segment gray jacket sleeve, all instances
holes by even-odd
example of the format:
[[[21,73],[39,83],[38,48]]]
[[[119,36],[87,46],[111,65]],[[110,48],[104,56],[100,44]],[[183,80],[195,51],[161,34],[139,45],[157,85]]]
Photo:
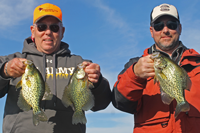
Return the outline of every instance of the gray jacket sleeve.
[[[11,78],[3,78],[2,75],[1,76],[3,69],[4,71],[4,66],[7,61],[8,63],[8,61],[13,59],[14,58],[19,57],[17,58],[22,58],[22,54],[20,53],[13,53],[15,54],[11,54],[7,56],[0,56],[0,98],[1,98],[8,92],[9,84]]]

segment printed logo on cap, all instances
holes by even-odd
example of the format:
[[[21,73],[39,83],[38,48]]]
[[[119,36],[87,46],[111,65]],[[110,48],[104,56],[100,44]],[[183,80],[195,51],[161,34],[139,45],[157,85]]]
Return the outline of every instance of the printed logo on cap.
[[[160,7],[160,11],[169,11],[170,9],[171,8],[167,5],[163,5]]]
[[[37,9],[41,12],[41,11],[50,12],[59,12],[57,10],[53,9],[48,9],[41,8]]]

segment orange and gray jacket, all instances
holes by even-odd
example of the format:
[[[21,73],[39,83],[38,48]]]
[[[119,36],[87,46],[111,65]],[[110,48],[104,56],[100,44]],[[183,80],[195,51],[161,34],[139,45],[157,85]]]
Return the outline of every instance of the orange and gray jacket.
[[[61,101],[64,89],[68,83],[71,76],[73,72],[75,67],[80,63],[84,61],[81,57],[82,56],[72,55],[68,48],[68,44],[61,42],[60,50],[52,55],[47,55],[38,51],[35,46],[34,41],[33,43],[30,37],[24,40],[24,45],[22,53],[16,53],[6,56],[0,56],[0,71],[4,67],[5,63],[10,60],[17,57],[20,58],[25,58],[33,61],[35,65],[41,73],[45,81],[48,85],[54,95],[51,101],[45,101],[41,103],[41,107],[45,110],[45,114],[48,116],[49,120],[48,122],[40,122],[39,126],[34,127],[32,120],[32,110],[24,112],[18,107],[17,103],[20,89],[16,91],[15,85],[21,80],[21,77],[17,78],[11,78],[5,79],[0,74],[0,96],[2,97],[7,93],[3,123],[3,132],[6,133],[60,133],[85,133],[85,125],[81,124],[76,125],[72,125],[72,119],[73,111],[71,107],[65,108]],[[99,82],[93,86],[96,86],[91,90],[95,98],[95,106],[90,110],[95,111],[105,109],[109,104],[111,100],[111,92],[109,84],[107,80],[101,75]]]
[[[152,77],[145,79],[140,78],[135,75],[133,69],[134,64],[138,61],[140,57],[130,59],[129,63],[126,63],[125,67],[118,76],[118,80],[115,84],[113,88],[112,97],[112,102],[115,107],[120,110],[129,113],[134,114],[134,133],[199,133],[200,121],[200,54],[195,51],[196,50],[186,48],[180,41],[180,46],[174,51],[171,57],[174,61],[186,70],[192,82],[192,85],[190,91],[185,90],[185,96],[190,105],[190,111],[185,113],[186,112],[181,112],[176,119],[174,117],[176,102],[175,100],[169,105],[164,104],[161,99],[160,90],[158,84],[154,84],[154,77]],[[155,44],[153,46],[145,50],[143,56],[146,56],[157,50],[155,48]]]

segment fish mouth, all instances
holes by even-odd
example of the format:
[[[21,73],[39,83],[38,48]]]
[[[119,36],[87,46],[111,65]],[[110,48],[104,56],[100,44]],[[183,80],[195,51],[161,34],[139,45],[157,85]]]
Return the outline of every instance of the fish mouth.
[[[86,66],[82,64],[84,63],[81,63],[77,65],[78,67],[78,68],[82,69],[83,67],[83,70]]]
[[[82,63],[81,63],[77,65],[78,71],[76,77],[78,79],[83,79],[84,78],[86,74],[84,70],[86,66]]]
[[[24,65],[32,65],[33,63],[34,62],[30,60],[27,60],[22,62]]]
[[[153,54],[149,57],[152,59],[159,58],[160,54],[160,52],[156,52],[152,53]]]

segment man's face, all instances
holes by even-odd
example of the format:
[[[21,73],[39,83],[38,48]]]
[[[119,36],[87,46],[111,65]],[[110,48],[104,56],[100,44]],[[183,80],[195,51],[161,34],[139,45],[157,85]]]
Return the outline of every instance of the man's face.
[[[54,17],[50,16],[48,16],[41,19],[41,20],[32,26],[31,27],[32,36],[35,40],[35,43],[38,51],[48,54],[51,54],[59,50],[60,48],[61,38],[62,40],[65,29],[62,25],[60,21]],[[46,24],[47,28],[45,30],[45,26]],[[59,30],[54,30],[57,29]]]
[[[156,48],[169,54],[171,54],[174,50],[179,44],[179,37],[181,33],[181,24],[178,23],[176,29],[171,29],[167,27],[169,27],[172,25],[168,26],[165,24],[170,24],[177,21],[175,18],[168,16],[163,16],[154,22],[154,25],[159,24],[157,23],[163,22],[164,24],[164,29],[160,28],[159,31],[155,31],[156,27],[152,26],[150,28],[151,35],[155,42],[156,46]]]

